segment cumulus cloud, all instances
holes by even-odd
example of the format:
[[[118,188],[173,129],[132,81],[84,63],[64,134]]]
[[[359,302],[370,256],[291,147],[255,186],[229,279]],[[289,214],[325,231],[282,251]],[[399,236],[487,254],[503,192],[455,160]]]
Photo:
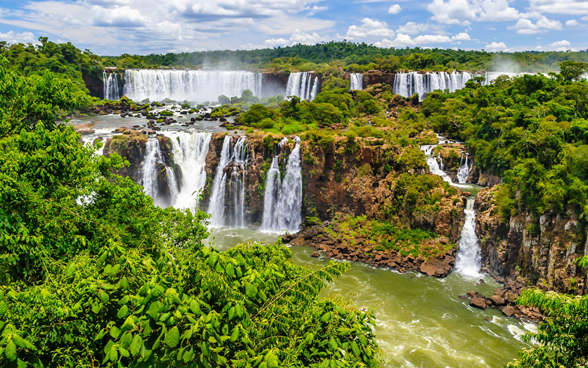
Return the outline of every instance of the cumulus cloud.
[[[530,9],[537,12],[542,13],[567,14],[573,15],[584,14],[588,14],[588,1],[584,0],[567,0],[563,1],[559,0],[530,0]]]
[[[96,5],[91,8],[92,13],[94,16],[93,21],[95,26],[113,27],[111,26],[122,27],[139,27],[145,25],[147,19],[143,16],[139,10],[126,6],[111,8],[106,8]]]
[[[565,22],[566,26],[571,27],[578,26],[579,24],[579,22],[577,20],[573,19],[574,20],[569,20]]]
[[[416,34],[424,32],[428,30],[430,25],[426,24],[420,24],[413,22],[409,22],[404,25],[399,27],[397,30],[398,33],[409,34]]]
[[[516,9],[510,6],[508,0],[433,0],[427,7],[428,11],[433,14],[432,19],[445,24],[453,24],[470,25],[472,21],[494,21],[498,22],[515,20],[521,18],[521,13]]]
[[[543,16],[535,23],[528,19],[519,19],[514,26],[509,26],[508,29],[512,30],[516,30],[518,34],[533,34],[543,32],[550,30],[562,30],[562,24],[558,21],[549,19]]]
[[[508,51],[508,49],[504,42],[493,42],[487,45],[486,45],[484,49],[487,51]]]
[[[394,39],[385,39],[381,41],[376,43],[375,45],[381,47],[395,47],[416,46],[436,44],[447,43],[463,40],[470,40],[470,36],[466,33],[460,33],[452,37],[447,36],[443,35],[420,35],[413,38],[407,34],[398,33]]]
[[[17,33],[13,31],[10,31],[6,33],[0,33],[0,41],[5,41],[12,44],[19,43],[25,43],[37,44],[39,43],[32,32],[27,32]]]
[[[352,40],[363,39],[373,37],[371,38],[393,37],[395,33],[393,30],[389,29],[387,23],[367,18],[362,19],[362,24],[358,26],[356,25],[349,26],[346,34],[345,38]]]
[[[388,14],[398,14],[401,10],[401,8],[399,4],[395,4],[391,6],[390,7],[388,10]]]
[[[569,41],[565,40],[560,40],[562,41],[556,41],[549,45],[552,47],[558,47],[569,46],[571,45]]]
[[[319,35],[317,32],[309,33],[303,32],[297,29],[291,36],[289,39],[279,38],[274,38],[265,40],[264,44],[268,47],[281,46],[299,44],[297,43],[311,45],[324,41],[328,41],[330,39],[328,37]]]

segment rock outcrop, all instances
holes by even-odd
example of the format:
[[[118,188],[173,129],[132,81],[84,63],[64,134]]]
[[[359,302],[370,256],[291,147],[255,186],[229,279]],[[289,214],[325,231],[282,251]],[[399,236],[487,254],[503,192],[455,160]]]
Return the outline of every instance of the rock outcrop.
[[[519,275],[528,280],[529,284],[534,285],[544,290],[551,290],[563,293],[580,294],[586,293],[587,271],[576,265],[576,260],[585,253],[585,245],[580,243],[578,232],[578,220],[571,207],[565,215],[547,213],[537,219],[527,211],[520,212],[507,219],[500,219],[495,198],[497,187],[480,191],[476,199],[475,206],[477,212],[476,223],[476,232],[480,240],[485,267],[498,278],[515,278]]]

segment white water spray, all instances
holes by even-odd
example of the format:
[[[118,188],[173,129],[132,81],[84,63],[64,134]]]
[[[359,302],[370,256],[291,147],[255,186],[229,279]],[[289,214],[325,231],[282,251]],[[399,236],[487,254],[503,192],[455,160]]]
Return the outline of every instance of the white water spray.
[[[318,77],[313,78],[314,74],[311,72],[296,72],[289,75],[286,91],[286,97],[295,96],[299,97],[303,100],[308,100],[312,101],[318,93],[319,83]]]

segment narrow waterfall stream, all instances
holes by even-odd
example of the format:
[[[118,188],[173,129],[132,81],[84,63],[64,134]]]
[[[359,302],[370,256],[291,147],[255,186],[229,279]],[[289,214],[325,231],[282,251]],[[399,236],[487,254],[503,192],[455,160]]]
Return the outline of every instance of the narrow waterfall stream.
[[[264,207],[263,222],[261,228],[262,230],[276,232],[287,231],[294,234],[300,230],[302,223],[302,217],[301,213],[303,192],[302,187],[302,171],[300,147],[300,137],[295,137],[295,147],[290,154],[287,165],[284,180],[280,183],[280,173],[278,163],[278,156],[274,157],[266,179],[264,198]],[[286,142],[282,141],[279,146],[280,148]]]
[[[227,135],[224,139],[220,158],[213,181],[208,211],[211,215],[211,224],[213,227],[232,226],[241,227],[245,225],[244,193],[247,154],[246,143],[246,137],[239,137],[237,141],[233,144],[233,138]],[[227,181],[229,182],[229,189],[233,195],[231,204],[232,210],[226,211],[227,187]],[[229,168],[230,172],[229,180],[227,180],[227,168]]]
[[[169,167],[165,164],[161,150],[159,139],[149,139],[146,144],[145,157],[142,166],[142,184],[146,194],[153,198],[155,204],[162,207],[173,205],[173,198],[170,194],[179,192],[173,169]],[[165,169],[167,182],[169,188],[160,188],[160,170]]]
[[[350,76],[350,90],[363,90],[363,83],[364,75],[361,73],[351,73]]]

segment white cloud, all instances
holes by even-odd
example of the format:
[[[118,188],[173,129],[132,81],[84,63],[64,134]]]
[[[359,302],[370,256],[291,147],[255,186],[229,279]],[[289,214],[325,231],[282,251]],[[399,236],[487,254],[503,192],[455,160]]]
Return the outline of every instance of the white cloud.
[[[0,33],[0,41],[6,41],[11,44],[20,43],[25,43],[39,44],[38,40],[35,38],[33,33],[31,32],[15,33],[14,31],[10,31],[6,33]]]
[[[409,22],[404,25],[405,26],[400,26],[397,30],[398,33],[409,34],[415,34],[427,31],[429,29],[429,25],[427,24],[420,24],[413,22]]]
[[[479,16],[478,20],[483,21],[510,21],[514,20],[519,19],[521,15],[518,10],[514,8],[509,6],[509,0],[482,0],[477,2]]]
[[[113,27],[111,26],[122,27],[139,27],[145,25],[147,19],[143,16],[139,10],[127,6],[117,7],[111,9],[95,5],[91,9],[94,25],[98,26]]]
[[[552,47],[560,47],[569,46],[571,45],[569,41],[565,40],[560,40],[562,41],[556,41],[549,45]]]
[[[371,37],[373,38],[392,37],[395,35],[394,31],[388,28],[387,22],[382,22],[368,18],[364,18],[360,26],[353,25],[348,27],[345,37],[349,40],[363,39]]]
[[[512,30],[516,30],[518,34],[533,34],[547,31],[548,30],[562,30],[562,25],[559,21],[547,19],[545,16],[543,16],[535,23],[527,19],[519,19],[517,23],[513,26],[509,26],[508,29]]]
[[[585,16],[581,18],[581,20],[588,21],[588,16]]]
[[[449,0],[446,2],[443,0],[433,0],[433,2],[428,5],[427,8],[433,15],[432,19],[440,23],[451,24],[469,25],[471,20],[475,20],[476,16],[476,11],[467,0]]]
[[[330,37],[325,37],[320,35],[316,32],[310,33],[303,32],[297,29],[291,36],[289,39],[279,38],[268,39],[264,41],[265,46],[267,47],[282,46],[298,44],[298,43],[312,45],[324,41],[328,41]]]
[[[558,0],[530,0],[530,9],[537,12],[542,13],[568,14],[573,15],[584,14],[588,14],[588,1],[584,0],[564,0],[566,1]]]
[[[388,14],[398,14],[401,10],[401,8],[399,4],[395,4],[391,6],[390,7],[388,10]]]
[[[571,27],[578,26],[580,24],[577,20],[573,19],[574,20],[569,20],[565,22],[566,26]]]
[[[379,42],[376,42],[375,45],[379,47],[394,47],[417,46],[425,45],[446,43],[463,40],[470,40],[470,36],[466,33],[460,33],[452,37],[447,36],[443,35],[420,35],[414,38],[406,34],[398,33],[395,39],[385,39]]]
[[[502,42],[493,42],[487,45],[486,45],[484,49],[487,51],[508,51],[508,49],[506,45]]]

